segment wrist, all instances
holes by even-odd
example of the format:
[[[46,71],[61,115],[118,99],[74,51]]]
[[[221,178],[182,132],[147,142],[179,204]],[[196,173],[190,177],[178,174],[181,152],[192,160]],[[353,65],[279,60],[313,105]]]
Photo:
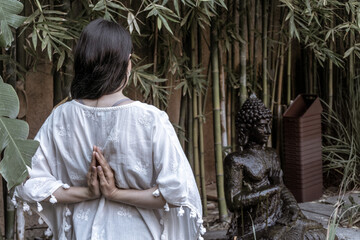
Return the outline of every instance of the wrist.
[[[96,194],[87,187],[86,190],[86,195],[88,199],[89,200],[93,200],[98,198],[102,195],[100,194]]]
[[[113,201],[121,202],[123,201],[121,191],[123,190],[116,188],[114,189],[110,192],[105,195],[105,196],[108,200]]]

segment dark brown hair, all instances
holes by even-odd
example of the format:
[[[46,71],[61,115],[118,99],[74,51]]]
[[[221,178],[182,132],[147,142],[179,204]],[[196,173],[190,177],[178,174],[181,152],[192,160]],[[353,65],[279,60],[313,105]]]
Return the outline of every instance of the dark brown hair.
[[[102,19],[96,19],[88,24],[83,30],[74,52],[74,70],[75,74],[71,86],[71,95],[73,99],[96,99],[104,95],[110,94],[121,88],[125,87],[127,70],[130,55],[132,51],[132,43],[130,34],[120,25],[116,23]]]

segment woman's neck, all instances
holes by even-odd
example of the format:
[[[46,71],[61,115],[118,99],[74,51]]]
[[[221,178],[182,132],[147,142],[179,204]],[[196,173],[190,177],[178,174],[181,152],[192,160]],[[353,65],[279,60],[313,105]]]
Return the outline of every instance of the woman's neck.
[[[113,106],[116,102],[122,99],[127,98],[123,93],[122,90],[110,94],[101,96],[100,98],[96,99],[83,99],[83,103],[86,105],[94,107],[109,107]]]

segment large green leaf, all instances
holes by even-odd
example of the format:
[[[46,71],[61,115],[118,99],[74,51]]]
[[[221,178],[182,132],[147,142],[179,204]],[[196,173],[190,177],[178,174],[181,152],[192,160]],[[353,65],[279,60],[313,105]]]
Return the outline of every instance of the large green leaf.
[[[14,119],[17,115],[19,111],[19,101],[13,87],[0,81],[0,151],[1,153],[5,147],[4,156],[0,164],[0,173],[7,182],[7,187],[9,189],[23,182],[28,176],[28,169],[31,165],[31,159],[40,144],[36,141],[32,140],[26,140],[29,132],[29,126],[25,121]]]
[[[10,26],[16,29],[17,28],[25,21],[26,17],[21,16],[17,15],[21,12],[23,8],[23,4],[20,2],[16,0],[0,0],[0,47],[9,47],[14,39],[11,31]]]
[[[28,176],[28,171],[27,166],[31,168],[31,159],[40,144],[36,141],[32,140],[23,140],[17,139],[10,142],[8,146],[5,150],[3,159],[0,163],[0,172],[7,182],[8,190],[15,186],[21,184]]]
[[[19,109],[19,102],[18,98],[14,89],[11,85],[2,83],[0,81],[0,116],[5,116],[10,118],[14,118],[18,115]]]

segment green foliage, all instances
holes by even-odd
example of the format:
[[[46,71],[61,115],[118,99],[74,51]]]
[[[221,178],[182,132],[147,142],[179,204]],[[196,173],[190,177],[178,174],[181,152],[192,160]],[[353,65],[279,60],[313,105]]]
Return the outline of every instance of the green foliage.
[[[360,83],[357,81],[354,88],[347,97],[344,96],[339,98],[338,104],[335,106],[333,111],[327,108],[323,115],[325,126],[327,127],[328,134],[324,134],[323,149],[324,171],[327,173],[334,171],[343,176],[341,186],[344,191],[356,187],[360,186],[360,112],[358,108],[360,105]]]
[[[17,15],[22,11],[24,5],[20,2],[16,0],[0,0],[0,47],[9,47],[14,39],[10,27],[17,28],[24,22],[25,18],[25,17]]]
[[[324,1],[312,0],[280,0],[288,10],[286,18],[289,24],[289,35],[295,38],[313,51],[320,64],[322,64],[329,58],[336,66],[340,67],[344,66],[343,58],[347,58],[353,51],[360,58],[360,51],[359,44],[355,41],[350,43],[344,53],[330,49],[330,41],[334,42],[336,38],[345,40],[345,39],[350,37],[350,35],[360,31],[360,3],[357,1],[348,1],[328,0]],[[343,9],[346,9],[346,14],[342,13]]]
[[[28,176],[28,167],[31,167],[31,159],[40,144],[36,141],[32,140],[26,140],[29,132],[28,124],[24,121],[15,119],[17,117],[19,110],[19,101],[15,91],[12,86],[3,82],[0,76],[0,153],[5,149],[3,158],[0,164],[0,172],[1,174],[7,182],[7,187],[9,189],[23,182]]]

